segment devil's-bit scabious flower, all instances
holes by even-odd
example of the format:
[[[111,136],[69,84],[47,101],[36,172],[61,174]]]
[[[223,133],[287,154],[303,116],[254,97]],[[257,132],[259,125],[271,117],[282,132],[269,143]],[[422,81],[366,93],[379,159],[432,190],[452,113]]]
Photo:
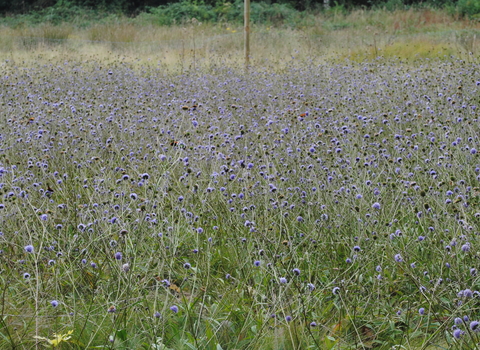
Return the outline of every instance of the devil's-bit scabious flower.
[[[174,305],[170,307],[170,310],[175,313],[178,313],[179,309],[176,305]]]
[[[468,252],[470,249],[470,245],[471,244],[467,243],[463,245],[462,244],[461,250],[464,252]]]
[[[453,331],[453,337],[456,339],[460,339],[461,337],[464,333],[465,332],[458,328]]]

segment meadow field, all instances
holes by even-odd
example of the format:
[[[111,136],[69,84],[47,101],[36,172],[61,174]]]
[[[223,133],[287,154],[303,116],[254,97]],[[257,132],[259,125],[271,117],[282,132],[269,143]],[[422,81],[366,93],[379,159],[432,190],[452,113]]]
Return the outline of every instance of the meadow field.
[[[245,69],[242,59],[242,39],[240,27],[189,22],[183,26],[157,27],[128,21],[80,28],[69,24],[1,28],[0,68],[0,348],[5,349],[246,349],[477,349],[480,341],[480,144],[479,136],[480,68],[476,40],[478,23],[433,10],[392,12],[382,10],[319,18],[315,25],[303,28],[256,26],[252,37],[252,65]]]
[[[335,7],[316,16],[304,14],[299,18],[290,19],[281,13],[269,21],[251,24],[251,63],[257,67],[265,67],[271,70],[283,67],[292,60],[319,63],[330,61],[342,62],[347,59],[359,62],[379,57],[409,59],[420,58],[443,59],[453,56],[467,60],[479,55],[480,21],[452,14],[444,10],[429,8],[390,11],[386,9],[346,11],[341,8]],[[158,18],[152,15],[145,14],[132,18],[113,15],[102,20],[90,22],[80,16],[68,22],[54,23],[47,21],[35,24],[17,19],[11,23],[5,19],[0,20],[0,59],[14,61],[24,66],[42,62],[50,63],[65,60],[84,62],[91,60],[105,64],[112,64],[116,61],[159,67],[172,73],[183,73],[193,69],[223,66],[239,67],[243,65],[243,29],[241,21],[202,22],[194,18],[184,21],[179,25],[158,25]]]

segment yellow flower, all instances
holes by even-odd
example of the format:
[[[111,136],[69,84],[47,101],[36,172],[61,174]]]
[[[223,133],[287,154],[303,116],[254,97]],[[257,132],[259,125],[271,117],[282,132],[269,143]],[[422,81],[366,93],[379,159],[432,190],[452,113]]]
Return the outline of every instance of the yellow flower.
[[[69,342],[67,341],[71,338],[71,334],[73,333],[73,329],[64,334],[59,334],[53,333],[54,339],[50,339],[43,337],[36,336],[33,338],[45,341],[48,343],[47,347],[48,347],[52,346],[53,348],[57,347],[60,343],[65,342]]]

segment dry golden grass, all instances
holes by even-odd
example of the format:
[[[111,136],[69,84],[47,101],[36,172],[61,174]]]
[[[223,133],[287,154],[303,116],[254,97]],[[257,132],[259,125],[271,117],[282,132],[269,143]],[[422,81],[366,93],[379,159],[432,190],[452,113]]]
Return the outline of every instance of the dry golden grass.
[[[457,18],[439,10],[425,9],[391,12],[384,10],[369,11],[359,10],[350,13],[315,17],[314,23],[299,28],[272,28],[265,26],[253,26],[251,40],[251,63],[256,65],[277,66],[293,60],[310,60],[314,62],[349,58],[357,60],[374,58],[378,56],[408,58],[425,57],[436,58],[446,55],[466,55],[471,51],[475,56],[478,52],[477,37],[480,32],[480,23]],[[97,24],[84,29],[79,29],[69,24],[58,26],[46,24],[36,27],[22,27],[16,28],[0,27],[0,59],[11,59],[26,65],[30,62],[46,61],[85,60],[95,59],[107,62],[119,59],[123,61],[162,66],[169,69],[181,71],[196,67],[223,64],[238,65],[243,64],[243,40],[242,27],[238,25],[198,23],[194,20],[182,26],[161,27],[143,24],[126,18],[107,24]]]

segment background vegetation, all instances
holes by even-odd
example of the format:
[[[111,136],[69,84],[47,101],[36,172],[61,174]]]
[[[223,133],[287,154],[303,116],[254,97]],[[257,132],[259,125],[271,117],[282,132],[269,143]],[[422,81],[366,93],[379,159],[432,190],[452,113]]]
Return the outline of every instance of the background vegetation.
[[[57,24],[64,22],[69,22],[74,19],[83,25],[113,16],[126,16],[130,18],[147,16],[156,18],[156,23],[160,25],[179,23],[184,20],[194,18],[202,22],[215,22],[230,21],[241,22],[243,17],[243,0],[226,1],[220,0],[180,0],[176,1],[168,0],[104,0],[100,1],[84,0],[30,0],[18,1],[0,0],[0,12],[7,23],[20,23],[34,24],[47,22]],[[334,11],[343,13],[357,9],[376,9],[383,8],[391,11],[398,10],[425,8],[443,9],[450,13],[475,19],[480,11],[480,0],[430,0],[424,1],[402,0],[348,0],[328,1],[327,6],[323,0],[263,0],[252,2],[252,20],[256,23],[263,23],[267,21],[291,24],[309,15]]]

